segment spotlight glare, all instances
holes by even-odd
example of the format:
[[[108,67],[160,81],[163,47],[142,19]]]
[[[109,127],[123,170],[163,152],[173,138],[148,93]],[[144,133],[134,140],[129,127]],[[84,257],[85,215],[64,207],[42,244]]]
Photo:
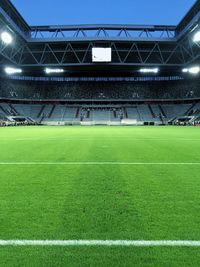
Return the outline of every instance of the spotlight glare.
[[[182,70],[183,73],[188,73],[188,68],[185,68],[183,69]]]
[[[15,68],[9,67],[7,67],[4,69],[7,75],[8,74],[9,75],[22,73],[22,69]]]
[[[157,68],[144,68],[140,69],[140,72],[143,73],[158,73],[159,71],[159,69]]]
[[[200,42],[200,31],[199,31],[194,35],[193,40],[195,42]]]
[[[192,66],[194,67],[187,68],[183,68],[182,71],[184,73],[196,74],[200,73],[200,66]]]
[[[50,68],[46,68],[45,70],[46,74],[57,73],[63,73],[64,71],[64,69],[56,69]]]
[[[198,66],[193,67],[189,68],[189,73],[194,74],[198,74],[200,71],[200,67]]]
[[[3,43],[7,44],[11,44],[13,40],[13,38],[11,34],[7,32],[2,32],[1,35],[1,39]]]

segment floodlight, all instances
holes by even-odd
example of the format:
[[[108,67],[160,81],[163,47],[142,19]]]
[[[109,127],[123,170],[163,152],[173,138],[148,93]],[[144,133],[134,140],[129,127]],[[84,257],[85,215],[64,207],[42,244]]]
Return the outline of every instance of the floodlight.
[[[46,74],[57,73],[63,73],[64,71],[64,69],[58,69],[50,68],[46,68],[45,70]]]
[[[183,74],[184,73],[188,73],[189,69],[187,68],[183,68],[185,69],[182,69]]]
[[[196,74],[200,73],[200,67],[198,66],[193,66],[195,67],[186,68],[182,69],[182,72],[185,73]]]
[[[11,34],[5,31],[1,33],[1,39],[3,43],[7,44],[11,44],[13,40],[13,38]]]
[[[7,74],[9,75],[22,73],[22,69],[9,67],[7,67],[4,69],[6,73]]]
[[[196,42],[200,42],[200,31],[196,32],[196,33],[193,38],[193,41]]]
[[[158,73],[159,71],[159,69],[157,68],[144,68],[140,69],[140,72],[143,73]]]
[[[193,67],[189,68],[189,73],[194,74],[198,74],[200,71],[200,67],[198,66]]]

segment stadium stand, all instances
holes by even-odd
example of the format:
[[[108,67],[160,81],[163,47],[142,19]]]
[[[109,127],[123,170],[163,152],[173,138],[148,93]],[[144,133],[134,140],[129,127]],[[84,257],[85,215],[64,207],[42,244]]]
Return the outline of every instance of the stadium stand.
[[[66,99],[97,99],[95,100],[114,99],[178,99],[199,98],[200,96],[199,80],[197,79],[192,80],[168,81],[132,82],[86,82],[56,82],[52,81],[48,82],[11,80],[5,79],[1,79],[0,90],[0,95],[2,98],[21,99]]]
[[[136,82],[126,81],[116,82],[73,81],[67,82],[49,81],[47,82],[31,80],[27,81],[21,80],[6,79],[2,78],[0,85],[0,118],[5,121],[16,122],[16,118],[21,118],[21,123],[23,117],[25,122],[50,125],[71,125],[75,124],[90,125],[96,125],[107,124],[112,125],[131,124],[153,124],[157,125],[164,124],[177,124],[179,120],[184,120],[188,123],[194,124],[196,120],[199,120],[200,114],[200,106],[199,102],[200,96],[199,79],[159,81],[142,81]]]
[[[5,122],[20,122],[56,125],[75,124],[113,124],[164,124],[183,123],[194,124],[199,120],[200,84],[199,74],[200,70],[199,62],[200,48],[198,37],[199,31],[199,14],[200,0],[196,1],[178,25],[139,25],[109,24],[97,25],[91,24],[81,25],[40,25],[30,26],[21,15],[10,0],[2,0],[0,6],[0,25],[3,32],[1,38],[0,102],[0,119]],[[109,56],[105,54],[102,59],[98,55],[99,48],[109,52]]]

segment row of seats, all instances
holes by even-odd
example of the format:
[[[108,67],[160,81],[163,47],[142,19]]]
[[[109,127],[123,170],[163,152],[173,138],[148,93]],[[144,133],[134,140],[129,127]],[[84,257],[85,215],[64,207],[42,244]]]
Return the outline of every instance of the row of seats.
[[[0,103],[0,118],[14,117],[17,116],[17,117],[21,116],[30,118],[39,123],[68,122],[68,123],[84,121],[86,122],[93,121],[120,121],[123,119],[129,119],[139,121],[147,121],[152,122],[165,123],[171,120],[176,117],[183,116],[200,116],[200,103],[194,104],[165,104],[159,105],[155,104],[149,105],[146,104],[117,107],[112,106],[108,107],[99,107],[95,106],[91,107],[77,106],[60,105],[48,104],[20,104]]]
[[[95,99],[99,100],[112,99],[171,99],[200,98],[200,80],[198,79],[171,81],[125,82],[57,82],[53,81],[49,82],[45,81],[22,81],[18,80],[0,79],[0,97],[4,98],[19,99]]]

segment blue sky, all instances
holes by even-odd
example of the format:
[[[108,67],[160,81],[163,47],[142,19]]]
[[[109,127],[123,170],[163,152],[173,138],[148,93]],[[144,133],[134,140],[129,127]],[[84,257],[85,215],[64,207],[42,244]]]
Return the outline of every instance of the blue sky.
[[[99,24],[103,23],[138,24],[166,24],[173,25],[179,22],[196,0],[11,0],[30,25],[40,25],[73,24]]]

